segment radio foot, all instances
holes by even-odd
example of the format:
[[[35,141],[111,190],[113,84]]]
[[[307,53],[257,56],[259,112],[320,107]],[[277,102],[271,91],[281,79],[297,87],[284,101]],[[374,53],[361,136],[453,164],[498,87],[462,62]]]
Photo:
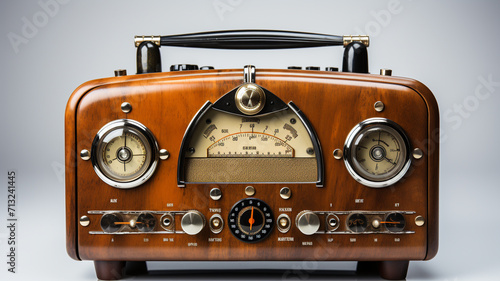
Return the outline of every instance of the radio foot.
[[[124,277],[125,269],[126,262],[122,261],[94,261],[94,264],[97,277],[100,280],[118,280],[123,278]]]
[[[379,273],[382,278],[389,280],[404,280],[406,277],[409,264],[409,261],[381,261],[379,265]]]
[[[132,276],[141,275],[146,275],[148,272],[147,265],[145,261],[127,261],[125,271],[126,275]]]
[[[357,262],[356,273],[359,275],[371,275],[371,276],[380,274],[379,273],[379,262],[375,261],[359,261]]]

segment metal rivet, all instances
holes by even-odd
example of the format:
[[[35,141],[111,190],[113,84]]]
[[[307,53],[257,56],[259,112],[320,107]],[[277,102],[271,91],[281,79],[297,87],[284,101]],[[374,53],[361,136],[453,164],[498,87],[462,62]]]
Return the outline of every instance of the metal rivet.
[[[290,198],[291,196],[291,191],[288,187],[284,187],[280,190],[280,194],[281,198],[286,200]]]
[[[392,76],[392,70],[390,69],[380,69],[380,75],[388,76]]]
[[[87,149],[83,149],[82,151],[81,149],[80,155],[82,160],[86,161],[90,159],[90,153]]]
[[[383,102],[379,101],[377,101],[376,103],[375,101],[374,107],[377,112],[382,112],[385,108],[385,106]]]
[[[115,77],[124,76],[128,75],[127,74],[127,73],[126,69],[116,69],[118,70],[114,70]]]
[[[132,108],[131,104],[127,102],[123,102],[121,105],[121,110],[125,113],[130,113],[132,109]]]
[[[338,160],[342,159],[343,155],[343,154],[342,150],[338,149],[335,149],[333,152],[333,154],[334,158]]]
[[[245,189],[245,194],[248,196],[253,196],[255,193],[255,188],[252,186],[247,186]]]
[[[413,157],[416,159],[421,159],[423,156],[423,151],[419,148],[415,148],[413,151]]]
[[[90,225],[90,219],[86,216],[82,216],[80,219],[80,225],[86,227]]]
[[[161,160],[165,160],[169,158],[170,154],[169,154],[168,150],[164,149],[161,149],[159,152],[159,157]]]
[[[421,216],[417,216],[415,219],[415,224],[420,227],[424,225],[425,223],[425,219]]]
[[[222,193],[220,189],[218,188],[213,188],[212,190],[211,188],[210,195],[211,199],[212,199],[216,201],[221,199],[222,195]]]

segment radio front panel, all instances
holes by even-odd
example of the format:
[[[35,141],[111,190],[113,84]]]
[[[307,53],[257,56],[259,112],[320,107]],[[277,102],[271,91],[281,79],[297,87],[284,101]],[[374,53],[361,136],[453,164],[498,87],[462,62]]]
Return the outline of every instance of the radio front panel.
[[[381,76],[309,71],[256,70],[254,83],[245,83],[241,69],[191,71],[136,75],[91,81],[76,91],[70,100],[67,143],[71,143],[70,154],[74,175],[67,175],[69,198],[75,198],[68,217],[70,254],[77,259],[109,261],[120,260],[328,260],[422,260],[433,257],[438,212],[433,212],[437,190],[437,170],[429,168],[437,163],[437,155],[430,150],[432,134],[437,127],[437,109],[427,88],[414,80]],[[375,106],[377,102],[383,104],[383,110]],[[91,157],[81,157],[87,150]]]

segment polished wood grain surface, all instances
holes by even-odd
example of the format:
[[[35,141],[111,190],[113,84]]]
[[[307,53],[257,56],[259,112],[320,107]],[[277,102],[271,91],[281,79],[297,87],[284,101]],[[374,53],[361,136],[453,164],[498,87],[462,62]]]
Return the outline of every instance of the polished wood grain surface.
[[[423,84],[411,79],[371,75],[292,70],[257,70],[256,83],[272,92],[286,102],[293,101],[303,112],[315,129],[322,147],[325,166],[325,185],[321,189],[312,184],[253,184],[256,190],[255,198],[263,200],[271,206],[275,219],[280,213],[279,208],[291,208],[292,229],[285,235],[274,229],[266,240],[253,244],[246,244],[233,237],[226,225],[220,234],[212,234],[207,225],[197,236],[179,234],[90,235],[88,231],[100,231],[99,223],[100,215],[87,214],[92,210],[129,210],[174,211],[199,210],[207,220],[214,214],[209,209],[222,209],[220,214],[226,222],[230,208],[238,201],[246,197],[243,184],[187,184],[185,188],[177,187],[177,161],[183,135],[191,119],[206,101],[213,102],[242,83],[242,69],[175,72],[137,75],[103,79],[88,82],[76,90],[70,98],[66,112],[66,166],[67,248],[71,258],[88,260],[381,260],[425,260],[436,255],[438,244],[438,149],[439,121],[437,104],[432,94]],[[394,121],[404,128],[413,147],[419,147],[425,152],[423,158],[415,160],[405,178],[391,187],[380,189],[369,188],[358,183],[348,173],[343,161],[334,159],[332,151],[342,147],[349,132],[357,123],[372,117],[384,117]],[[90,161],[83,161],[78,154],[83,149],[90,149],[94,137],[99,129],[109,122],[121,118],[133,119],[143,124],[154,133],[160,148],[170,151],[170,158],[159,162],[156,172],[146,183],[134,189],[124,190],[113,188],[101,181],[94,171]],[[413,215],[407,215],[407,230],[416,233],[403,235],[381,234],[318,234],[310,236],[303,235],[295,225],[294,218],[302,210],[325,211],[352,211],[356,210],[383,211],[415,211]],[[214,187],[220,188],[223,194],[220,201],[210,200],[209,191]],[[292,190],[292,197],[286,201],[279,196],[279,190],[286,185]],[[91,222],[88,227],[79,226],[78,217],[89,215]],[[133,105],[129,115],[122,112],[119,105],[125,101]],[[383,112],[376,112],[372,105],[377,101],[383,101],[386,107]],[[414,224],[415,216],[424,216],[426,224],[420,228]],[[346,216],[340,216],[341,224],[339,230],[345,230]],[[292,237],[294,241],[278,242],[278,237]],[[110,203],[110,199],[117,199],[117,203]],[[363,203],[356,203],[356,199],[363,199]],[[211,238],[222,238],[214,243]]]

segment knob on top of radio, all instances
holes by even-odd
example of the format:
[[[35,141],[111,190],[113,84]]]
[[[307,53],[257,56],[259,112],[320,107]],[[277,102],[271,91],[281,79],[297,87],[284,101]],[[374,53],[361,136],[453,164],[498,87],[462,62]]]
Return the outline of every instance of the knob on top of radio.
[[[197,70],[199,69],[198,65],[192,64],[175,64],[170,66],[170,71],[184,71]]]

